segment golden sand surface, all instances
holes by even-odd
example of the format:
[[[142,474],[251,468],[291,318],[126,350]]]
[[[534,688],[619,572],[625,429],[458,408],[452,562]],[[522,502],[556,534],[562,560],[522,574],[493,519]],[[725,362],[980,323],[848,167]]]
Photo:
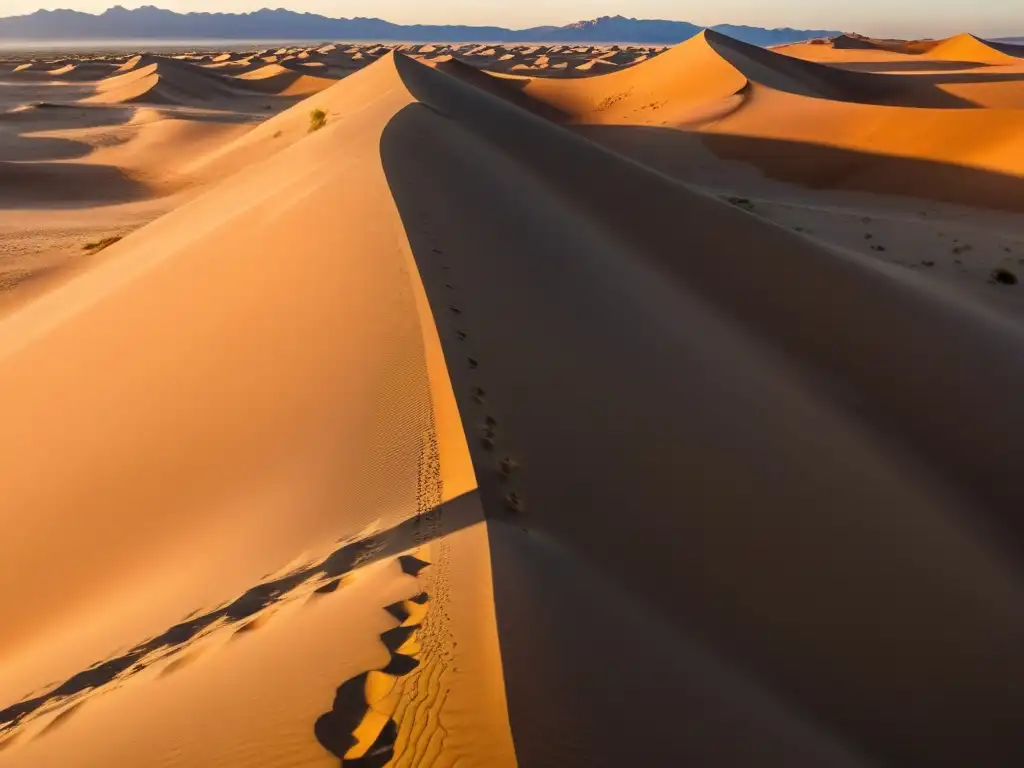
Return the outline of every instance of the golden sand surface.
[[[332,44],[253,51],[2,59],[0,72],[0,768],[439,766],[1012,766],[1024,763],[1024,584],[1020,575],[1024,385],[1024,50],[963,35],[943,41],[883,41],[852,35],[766,50],[708,31],[676,47]]]

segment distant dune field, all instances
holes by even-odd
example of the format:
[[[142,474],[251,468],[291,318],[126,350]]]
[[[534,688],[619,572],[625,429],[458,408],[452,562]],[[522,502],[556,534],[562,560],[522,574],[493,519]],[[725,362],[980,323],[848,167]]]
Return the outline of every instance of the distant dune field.
[[[0,768],[439,766],[1011,766],[1024,764],[1024,589],[1019,574],[1024,505],[1024,47],[963,35],[940,41],[883,41],[852,34],[766,50],[708,30],[677,46],[371,44],[0,59],[0,585]]]

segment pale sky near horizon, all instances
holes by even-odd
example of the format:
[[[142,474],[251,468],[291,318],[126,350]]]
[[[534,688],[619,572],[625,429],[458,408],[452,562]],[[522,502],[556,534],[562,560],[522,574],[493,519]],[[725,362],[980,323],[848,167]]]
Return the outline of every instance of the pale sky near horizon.
[[[966,31],[989,37],[1024,35],[1024,0],[849,0],[841,3],[830,0],[715,0],[709,3],[692,0],[429,0],[425,3],[414,0],[150,0],[143,2],[107,0],[60,0],[54,3],[37,0],[6,0],[0,4],[0,16],[16,15],[41,9],[68,8],[98,14],[115,3],[130,8],[148,4],[181,12],[208,11],[243,12],[265,7],[283,7],[337,17],[372,16],[399,23],[496,25],[518,28],[547,24],[562,24],[598,16],[619,14],[633,17],[683,20],[702,25],[730,23],[760,26],[832,29],[882,36],[915,37],[938,37]]]

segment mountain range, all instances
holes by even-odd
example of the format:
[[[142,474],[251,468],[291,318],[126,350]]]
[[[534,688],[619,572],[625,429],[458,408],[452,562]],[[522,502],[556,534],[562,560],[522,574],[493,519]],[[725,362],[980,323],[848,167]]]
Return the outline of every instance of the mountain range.
[[[131,10],[116,6],[99,15],[69,10],[42,10],[28,15],[0,18],[0,39],[33,41],[70,39],[86,41],[129,39],[196,40],[205,39],[248,40],[323,40],[330,39],[391,41],[600,43],[619,42],[659,44],[674,44],[690,38],[703,27],[682,21],[632,19],[620,16],[606,17],[559,26],[543,26],[517,30],[491,26],[442,25],[401,25],[375,18],[334,18],[282,9],[264,9],[250,13],[179,13],[151,6]],[[766,29],[757,27],[722,25],[712,28],[730,36],[757,45],[772,45],[840,34],[831,30]]]

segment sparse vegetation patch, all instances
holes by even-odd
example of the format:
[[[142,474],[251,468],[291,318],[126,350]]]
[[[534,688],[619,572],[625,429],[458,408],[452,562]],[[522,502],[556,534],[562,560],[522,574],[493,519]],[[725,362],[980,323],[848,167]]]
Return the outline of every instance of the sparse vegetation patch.
[[[731,196],[724,198],[725,201],[735,206],[751,212],[753,212],[755,207],[752,201],[748,198]]]
[[[320,109],[313,109],[310,114],[310,125],[309,132],[312,133],[318,131],[327,125],[327,113]]]
[[[86,244],[82,249],[93,253],[97,253],[113,245],[123,239],[121,236],[111,236],[96,242]]]
[[[991,281],[994,283],[1004,285],[1015,285],[1018,283],[1018,279],[1015,273],[1005,268],[995,268],[991,274]]]

